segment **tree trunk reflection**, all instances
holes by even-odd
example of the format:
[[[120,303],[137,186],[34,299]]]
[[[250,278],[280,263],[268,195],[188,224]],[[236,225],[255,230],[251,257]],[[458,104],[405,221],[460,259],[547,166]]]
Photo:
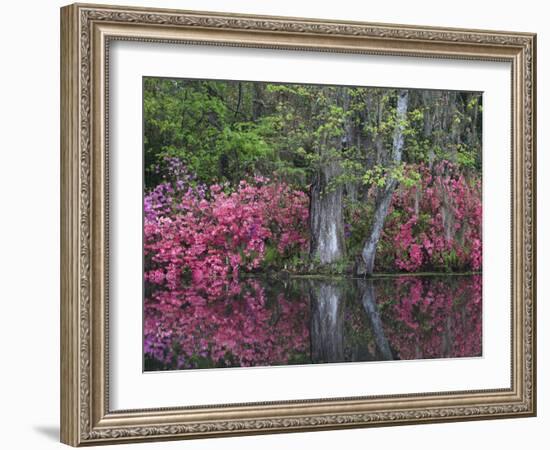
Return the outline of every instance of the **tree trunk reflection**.
[[[311,280],[309,284],[309,288],[311,299],[311,353],[313,362],[317,363],[328,362],[341,362],[345,360],[344,355],[344,309],[343,290],[337,281],[328,280],[324,281]]]
[[[390,360],[394,359],[387,339],[384,333],[382,321],[377,307],[373,280],[360,280],[359,284],[361,295],[361,300],[368,317],[376,344],[377,351],[379,352],[380,356],[377,360]]]

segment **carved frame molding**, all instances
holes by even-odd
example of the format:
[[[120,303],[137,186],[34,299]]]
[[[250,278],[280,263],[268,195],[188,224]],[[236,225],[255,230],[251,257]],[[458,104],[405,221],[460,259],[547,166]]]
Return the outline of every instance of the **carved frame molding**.
[[[536,358],[535,313],[536,239],[535,134],[536,38],[535,34],[303,19],[74,4],[61,9],[61,203],[61,323],[61,441],[74,446],[134,441],[318,430],[339,428],[528,416],[536,415]],[[110,411],[108,393],[108,238],[108,112],[107,108],[109,43],[113,40],[129,40],[319,51],[412,56],[418,57],[508,61],[512,64],[512,198],[512,384],[511,389],[296,401],[132,411]]]

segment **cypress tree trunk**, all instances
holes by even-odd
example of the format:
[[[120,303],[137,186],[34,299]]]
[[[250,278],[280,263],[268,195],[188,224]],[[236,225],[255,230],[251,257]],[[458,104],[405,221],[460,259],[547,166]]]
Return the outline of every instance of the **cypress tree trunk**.
[[[342,172],[339,153],[342,148],[342,139],[340,135],[328,131],[325,135],[317,150],[320,161],[312,182],[310,192],[310,257],[317,262],[324,265],[333,263],[343,258],[345,251],[343,213],[343,186],[339,184],[331,184]],[[339,91],[328,90],[325,94],[329,99],[328,104],[333,105],[339,101]]]
[[[341,259],[344,255],[343,192],[342,186],[328,187],[330,182],[341,172],[339,163],[335,162],[324,163],[318,171],[312,184],[311,189],[310,214],[310,225],[311,231],[310,256],[323,265],[333,263]]]
[[[264,86],[262,83],[257,83],[252,83],[253,92],[252,101],[252,121],[255,122],[262,116],[264,108],[263,98]]]
[[[377,245],[379,240],[397,182],[396,178],[390,177],[383,188],[378,191],[372,228],[369,236],[364,245],[362,252],[362,256],[365,267],[360,271],[369,276],[373,271]],[[396,115],[396,123],[393,136],[392,156],[391,160],[394,165],[401,163],[404,144],[404,125],[406,118],[408,106],[408,90],[399,90],[398,97]]]

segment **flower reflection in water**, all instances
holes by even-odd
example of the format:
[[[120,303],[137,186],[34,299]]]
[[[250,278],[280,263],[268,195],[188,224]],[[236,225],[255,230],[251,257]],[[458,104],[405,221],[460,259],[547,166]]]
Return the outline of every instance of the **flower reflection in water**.
[[[163,295],[163,291],[149,292],[145,301],[144,338],[145,369],[149,371],[225,367],[240,367],[403,359],[448,358],[481,356],[482,328],[481,275],[463,276],[406,276],[366,280],[319,278],[314,279],[292,278],[283,280],[249,279],[224,282],[215,289],[183,289],[176,295]]]

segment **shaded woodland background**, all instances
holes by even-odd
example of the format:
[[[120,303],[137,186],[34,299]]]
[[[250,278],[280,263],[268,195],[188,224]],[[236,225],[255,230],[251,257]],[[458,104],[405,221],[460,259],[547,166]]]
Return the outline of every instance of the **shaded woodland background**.
[[[259,83],[255,82],[144,78],[145,245],[146,279],[156,285],[173,280],[200,283],[245,272],[275,272],[367,275],[376,272],[468,272],[481,270],[481,244],[482,94],[467,92]]]

